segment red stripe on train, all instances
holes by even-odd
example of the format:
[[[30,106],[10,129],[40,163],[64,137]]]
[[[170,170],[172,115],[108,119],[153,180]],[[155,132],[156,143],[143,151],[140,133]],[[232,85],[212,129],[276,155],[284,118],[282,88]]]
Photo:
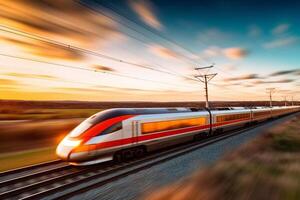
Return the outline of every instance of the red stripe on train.
[[[92,144],[95,145],[95,150],[98,149],[108,148],[123,145],[130,144],[134,142],[138,142],[145,141],[153,139],[160,138],[168,136],[184,134],[184,133],[199,130],[204,130],[209,128],[210,126],[208,123],[207,125],[194,127],[189,127],[187,128],[174,130],[161,132],[153,134],[142,135],[142,136],[128,138],[117,140],[112,141],[104,142],[97,144]],[[235,120],[227,122],[213,124],[212,126],[214,127],[226,125],[241,122],[248,121],[251,119],[245,119],[247,120],[242,119],[244,120]],[[90,145],[84,145],[75,149],[74,152],[77,152],[88,151]]]
[[[116,117],[103,121],[100,123],[94,126],[88,130],[81,136],[83,140],[84,139],[90,139],[90,138],[95,136],[99,134],[106,129],[111,126],[117,123],[132,117],[137,116],[135,115],[122,115],[124,116],[120,116]]]
[[[84,133],[80,136],[79,135],[78,139],[82,139],[82,142],[83,144],[93,137],[98,135],[99,134],[109,127],[124,120],[128,119],[137,115],[122,115],[124,116],[120,116],[109,119],[102,122],[96,125],[89,129]],[[72,150],[74,152],[88,151],[88,145],[81,145]]]

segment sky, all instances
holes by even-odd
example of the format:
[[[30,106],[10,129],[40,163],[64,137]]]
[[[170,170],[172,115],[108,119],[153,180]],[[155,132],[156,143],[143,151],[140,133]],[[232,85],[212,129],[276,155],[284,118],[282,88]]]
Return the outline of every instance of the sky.
[[[285,1],[196,1],[136,0],[105,0],[61,1],[57,0],[41,1],[12,1],[0,0],[0,99],[41,100],[76,100],[99,101],[191,101],[204,100],[204,84],[193,77],[197,75],[202,75],[206,73],[217,74],[209,83],[209,99],[222,101],[235,100],[268,100],[267,88],[276,88],[274,95],[275,100],[291,99],[300,100],[300,66],[299,62],[300,42],[300,3]],[[211,66],[215,66],[209,69],[195,71],[197,67]]]

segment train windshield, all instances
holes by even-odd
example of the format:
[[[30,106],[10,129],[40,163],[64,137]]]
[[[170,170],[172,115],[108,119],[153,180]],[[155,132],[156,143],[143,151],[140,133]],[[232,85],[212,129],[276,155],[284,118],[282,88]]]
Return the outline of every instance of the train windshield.
[[[74,129],[70,132],[69,136],[72,137],[77,137],[79,136],[92,126],[93,124],[91,123],[87,120],[84,121]]]
[[[124,115],[131,114],[131,113],[125,110],[119,109],[109,109],[100,112],[94,115],[89,118],[88,119],[89,123],[91,123],[95,125],[99,123],[108,119],[109,119],[120,116]]]
[[[126,114],[127,114],[127,112],[122,110],[110,109],[109,110],[105,110],[98,113],[94,115],[83,121],[83,122],[70,132],[69,136],[72,137],[77,137],[84,133],[86,131],[93,126],[102,122],[108,119]]]

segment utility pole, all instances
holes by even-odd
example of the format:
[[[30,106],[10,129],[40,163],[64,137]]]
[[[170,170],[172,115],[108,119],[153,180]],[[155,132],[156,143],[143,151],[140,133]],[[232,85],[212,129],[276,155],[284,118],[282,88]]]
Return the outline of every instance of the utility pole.
[[[272,109],[272,95],[275,91],[275,88],[268,88],[266,89],[269,94],[270,100],[270,106]]]
[[[288,96],[283,96],[284,100],[284,105],[287,106],[287,102],[286,97]]]
[[[204,73],[206,74],[202,74],[200,71],[205,69],[209,69],[208,70],[212,68],[213,66],[212,64],[211,66],[203,67],[199,67],[194,69],[197,70],[199,73],[199,75],[196,75],[193,77],[197,78],[197,79],[205,84],[205,93],[206,103],[205,107],[208,108],[209,108],[208,93],[208,82],[212,79],[218,74],[216,73],[210,74]]]

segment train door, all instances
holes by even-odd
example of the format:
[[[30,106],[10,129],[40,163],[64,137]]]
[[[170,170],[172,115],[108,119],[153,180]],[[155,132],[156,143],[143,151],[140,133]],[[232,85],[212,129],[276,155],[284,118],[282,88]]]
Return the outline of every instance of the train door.
[[[132,120],[132,145],[134,145],[138,143],[139,129],[139,122],[138,120],[134,120],[133,122]]]

